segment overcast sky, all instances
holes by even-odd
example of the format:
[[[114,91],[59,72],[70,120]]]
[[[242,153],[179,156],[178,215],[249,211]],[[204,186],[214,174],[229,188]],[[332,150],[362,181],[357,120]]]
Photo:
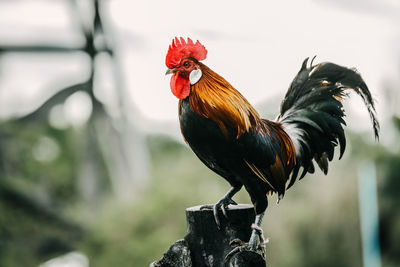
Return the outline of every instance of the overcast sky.
[[[146,118],[163,122],[177,122],[177,100],[169,90],[169,77],[164,75],[166,69],[165,62],[166,51],[173,37],[181,36],[199,40],[208,49],[208,56],[204,63],[223,76],[256,106],[270,99],[281,99],[305,57],[317,56],[316,62],[331,61],[341,65],[358,68],[378,102],[378,111],[385,116],[390,113],[384,108],[383,89],[386,82],[398,85],[400,68],[400,31],[400,3],[394,0],[312,1],[308,0],[294,1],[190,1],[186,0],[150,1],[114,0],[107,1],[105,13],[109,29],[113,31],[115,44],[123,69],[124,82],[129,95],[128,100]],[[53,84],[67,84],[74,80],[82,80],[88,73],[86,58],[79,54],[65,56],[55,55],[25,55],[12,54],[0,57],[0,117],[27,113],[55,91]],[[0,5],[0,42],[4,44],[38,42],[42,41],[68,45],[80,44],[84,40],[77,30],[77,24],[70,20],[66,1],[49,0],[45,1],[3,1]],[[354,118],[368,119],[366,110],[360,108],[362,102],[355,100],[345,105]],[[279,101],[269,108],[278,112]],[[79,1],[84,8],[86,0]],[[111,86],[105,86],[109,91]]]

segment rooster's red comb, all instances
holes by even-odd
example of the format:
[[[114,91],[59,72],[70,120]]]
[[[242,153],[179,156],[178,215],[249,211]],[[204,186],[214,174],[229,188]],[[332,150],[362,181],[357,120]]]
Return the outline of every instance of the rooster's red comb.
[[[206,59],[207,51],[203,45],[198,41],[195,44],[189,37],[186,42],[181,36],[179,40],[176,36],[172,42],[172,43],[169,47],[168,52],[166,56],[166,67],[171,68],[178,66],[180,62],[183,57],[192,57],[199,61]]]

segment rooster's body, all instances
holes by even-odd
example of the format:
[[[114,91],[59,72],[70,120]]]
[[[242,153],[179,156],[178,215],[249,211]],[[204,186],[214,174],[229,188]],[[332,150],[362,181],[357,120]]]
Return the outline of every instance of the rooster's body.
[[[223,209],[232,202],[231,197],[244,186],[249,194],[257,215],[263,214],[268,205],[267,194],[276,192],[280,200],[287,189],[292,186],[298,176],[302,178],[307,172],[314,173],[314,160],[326,175],[328,168],[328,161],[332,160],[335,146],[340,144],[340,158],[345,150],[344,121],[344,113],[341,101],[346,89],[353,89],[363,98],[372,120],[376,138],[378,137],[379,125],[375,115],[374,105],[370,92],[359,74],[353,70],[330,63],[307,66],[307,60],[305,60],[300,71],[293,81],[281,105],[281,111],[276,121],[262,119],[245,98],[224,79],[199,61],[205,59],[207,50],[198,42],[194,44],[189,38],[187,43],[176,38],[168,52],[166,63],[169,69],[168,73],[173,73],[171,80],[171,90],[179,99],[179,114],[181,130],[186,141],[194,152],[205,165],[228,181],[233,189],[214,207]],[[257,225],[261,222],[262,216],[258,218]]]
[[[292,142],[279,123],[261,119],[257,113],[247,101],[228,83],[221,77],[201,63],[203,75],[199,82],[192,86],[191,96],[180,101],[179,108],[181,131],[187,143],[204,164],[227,180],[233,187],[239,189],[244,185],[252,200],[257,214],[261,213],[267,208],[267,193],[273,191],[284,194],[286,181],[291,170],[295,164],[295,152]],[[215,86],[210,90],[211,83]]]

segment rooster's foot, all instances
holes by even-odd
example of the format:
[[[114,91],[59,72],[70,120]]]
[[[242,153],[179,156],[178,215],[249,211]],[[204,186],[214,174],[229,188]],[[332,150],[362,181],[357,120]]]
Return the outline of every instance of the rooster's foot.
[[[221,227],[220,220],[218,216],[218,210],[221,209],[224,216],[228,219],[226,209],[230,204],[235,205],[237,205],[237,203],[227,196],[225,196],[215,204],[213,205],[205,205],[200,207],[201,210],[206,209],[212,209],[215,221],[218,228],[219,230]]]
[[[232,187],[230,191],[220,200],[214,205],[205,205],[199,208],[202,210],[203,209],[212,209],[213,211],[214,219],[216,223],[218,229],[221,229],[220,221],[218,215],[218,209],[221,208],[223,214],[228,220],[226,209],[229,204],[236,205],[238,204],[236,202],[232,200],[232,197],[240,190],[242,186],[240,185],[241,186],[236,186]]]
[[[257,225],[256,224],[252,224],[251,229],[252,227],[253,231],[249,242],[246,243],[239,239],[234,239],[228,244],[231,246],[237,246],[229,252],[225,257],[225,261],[229,261],[232,256],[239,252],[246,251],[251,251],[256,253],[261,252],[262,257],[265,259],[265,247],[269,240],[264,238],[263,234],[263,230]],[[258,243],[257,236],[259,240],[259,242]]]

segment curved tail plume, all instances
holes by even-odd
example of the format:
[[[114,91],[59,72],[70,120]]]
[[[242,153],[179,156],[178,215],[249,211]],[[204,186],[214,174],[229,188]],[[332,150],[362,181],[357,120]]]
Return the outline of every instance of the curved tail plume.
[[[315,169],[313,162],[313,158],[326,175],[328,169],[328,162],[332,160],[334,155],[334,149],[339,143],[340,147],[340,158],[345,150],[346,142],[343,127],[346,124],[343,118],[345,116],[342,103],[342,99],[348,95],[347,90],[354,90],[363,100],[367,108],[372,122],[375,138],[379,140],[379,123],[376,116],[376,112],[374,102],[370,92],[367,86],[360,75],[356,70],[344,67],[331,63],[321,63],[316,65],[308,64],[308,58],[306,58],[303,63],[301,68],[297,75],[292,82],[281,105],[280,115],[278,118],[285,130],[292,140],[296,151],[296,165],[293,170],[291,178],[287,188],[293,185],[298,175],[301,166],[303,169],[300,179],[308,172],[313,173]]]

